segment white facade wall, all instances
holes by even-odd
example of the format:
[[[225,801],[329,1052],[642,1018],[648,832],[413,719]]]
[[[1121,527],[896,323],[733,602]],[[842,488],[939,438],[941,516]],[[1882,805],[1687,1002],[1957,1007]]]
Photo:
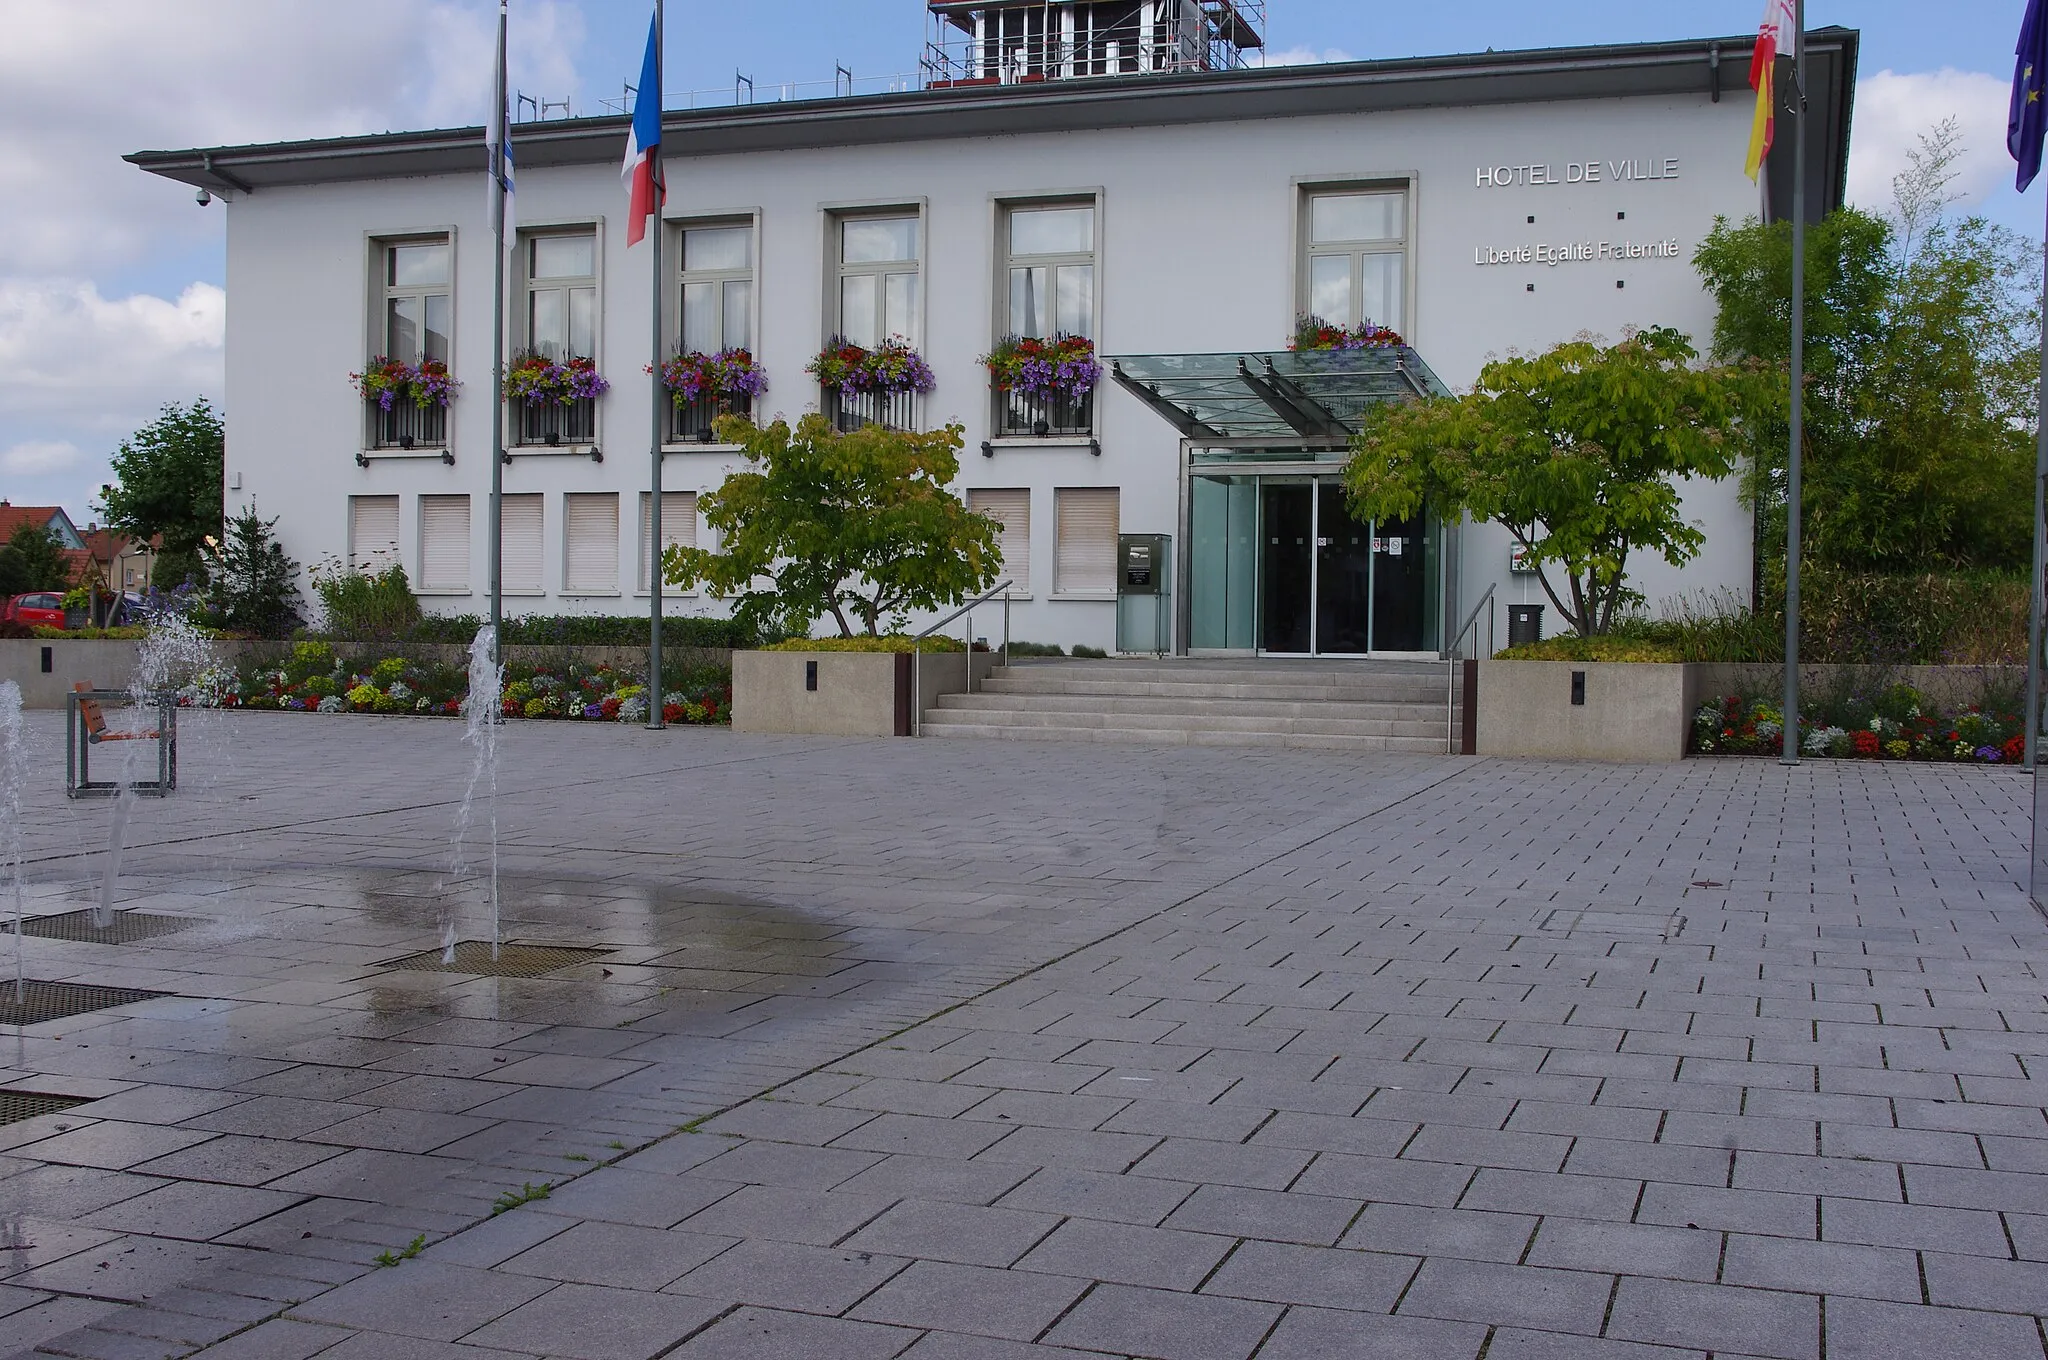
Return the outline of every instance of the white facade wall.
[[[965,426],[960,487],[1030,488],[1033,582],[1012,623],[1020,639],[1110,646],[1114,604],[1052,599],[1056,487],[1118,486],[1122,531],[1178,534],[1178,434],[1106,378],[1097,401],[1098,458],[1080,441],[999,441],[992,459],[979,453],[992,413],[981,356],[995,337],[1001,201],[1050,194],[1097,196],[1098,351],[1105,355],[1284,349],[1296,314],[1302,183],[1407,181],[1413,188],[1408,315],[1397,322],[1423,359],[1454,389],[1467,388],[1488,356],[1539,349],[1585,331],[1617,339],[1628,326],[1673,325],[1707,347],[1714,312],[1689,259],[1715,218],[1755,212],[1758,191],[1741,172],[1749,105],[1703,93],[837,147],[667,161],[669,220],[746,215],[758,222],[756,350],[771,383],[756,415],[795,417],[819,403],[804,367],[831,328],[828,209],[858,204],[915,206],[924,214],[922,351],[938,377],[924,419]],[[399,495],[403,561],[418,580],[420,496],[472,495],[471,591],[425,598],[434,612],[486,612],[489,452],[491,253],[483,175],[267,187],[230,205],[226,396],[230,512],[253,500],[302,563],[345,557],[350,495]],[[545,591],[506,600],[506,612],[644,612],[637,582],[638,494],[649,481],[649,250],[627,250],[617,165],[606,163],[521,169],[516,211],[522,224],[597,223],[601,241],[599,366],[613,386],[601,403],[597,440],[605,458],[521,454],[504,471],[505,490],[545,496]],[[375,458],[362,468],[363,409],[347,378],[375,348],[371,239],[445,229],[455,240],[453,466],[434,458]],[[1638,561],[1631,575],[1652,600],[1694,590],[1749,587],[1751,524],[1731,482],[1690,488],[1686,511],[1707,531],[1707,551],[1683,571]],[[621,510],[619,594],[564,596],[563,494],[615,490]],[[1483,524],[1463,533],[1461,611],[1494,581],[1504,602],[1542,599],[1533,583],[1509,576],[1506,532]],[[1600,241],[1677,242],[1674,258],[1477,265],[1474,252]],[[691,447],[666,456],[667,490],[709,492],[738,464],[731,451]],[[1482,183],[1482,167],[1533,167],[1502,185]],[[1615,182],[1613,168],[1625,160],[1664,177]],[[685,599],[674,612],[722,613],[718,601]],[[1601,166],[1598,183],[1566,182],[1588,161]]]

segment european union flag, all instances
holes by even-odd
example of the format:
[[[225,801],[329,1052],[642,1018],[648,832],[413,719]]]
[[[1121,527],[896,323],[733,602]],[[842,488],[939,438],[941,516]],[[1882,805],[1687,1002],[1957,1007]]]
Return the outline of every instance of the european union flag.
[[[2044,133],[2048,133],[2048,103],[2044,103],[2044,82],[2048,82],[2048,23],[2044,23],[2043,0],[2029,0],[2016,50],[2017,56],[2008,120],[2008,149],[2017,163],[2017,188],[2023,192],[2039,173],[2042,165]]]

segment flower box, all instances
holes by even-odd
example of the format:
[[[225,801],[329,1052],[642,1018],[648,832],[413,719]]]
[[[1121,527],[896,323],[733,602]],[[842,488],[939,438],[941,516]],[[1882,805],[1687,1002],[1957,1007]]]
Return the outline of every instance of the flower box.
[[[752,416],[753,400],[766,392],[766,373],[747,349],[734,347],[711,354],[692,351],[673,356],[662,365],[660,379],[673,398],[669,437],[672,442],[715,442],[714,422],[722,415]]]

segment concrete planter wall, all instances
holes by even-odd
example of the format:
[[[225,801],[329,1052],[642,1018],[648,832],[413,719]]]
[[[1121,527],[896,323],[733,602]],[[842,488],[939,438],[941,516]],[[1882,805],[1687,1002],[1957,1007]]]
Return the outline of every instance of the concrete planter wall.
[[[85,681],[100,689],[126,690],[134,680],[140,644],[132,641],[44,639],[0,639],[0,680],[12,679],[21,687],[27,708],[62,708],[74,682]],[[624,669],[645,667],[645,647],[576,647],[541,645],[509,645],[504,649],[507,661],[531,664],[562,664],[573,659],[590,665],[607,664]],[[342,656],[397,655],[416,662],[461,666],[467,663],[467,648],[459,644],[403,643],[380,648],[333,644]],[[291,653],[291,642],[220,642],[213,645],[222,664],[237,666],[253,661],[280,662]],[[665,662],[692,665],[727,665],[733,654],[729,649],[669,646],[664,653]],[[46,653],[50,669],[43,669]]]
[[[912,720],[915,658],[908,654],[758,651],[745,650],[732,653],[733,683],[732,727],[737,732],[864,736],[910,735]],[[915,682],[917,701],[930,708],[937,696],[967,688],[968,655],[952,653],[924,656],[921,680]],[[970,656],[976,682],[986,679],[995,657],[988,652]],[[815,689],[811,684],[812,666],[815,670]]]
[[[1783,667],[1719,663],[1673,664],[1482,660],[1478,665],[1475,753],[1485,755],[1648,762],[1679,760],[1685,756],[1693,715],[1702,704],[1737,691],[1776,692]],[[1882,667],[1825,664],[1801,667],[1802,693],[1810,696],[1843,688],[1870,690],[1906,683],[1943,707],[1959,707],[1975,702],[1989,684],[2023,685],[2023,667],[1916,666]],[[1584,674],[1584,704],[1573,704],[1573,675]]]
[[[1476,753],[1482,755],[1649,762],[1675,761],[1684,757],[1691,714],[1696,710],[1701,680],[1696,667],[1678,664],[1482,660],[1479,664]],[[1574,704],[1574,675],[1583,675],[1583,703]]]

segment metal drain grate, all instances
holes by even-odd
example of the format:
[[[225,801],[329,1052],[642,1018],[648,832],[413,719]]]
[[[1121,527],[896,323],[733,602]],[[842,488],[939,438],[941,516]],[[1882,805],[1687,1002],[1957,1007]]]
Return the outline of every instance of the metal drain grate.
[[[0,1126],[44,1115],[56,1113],[87,1102],[87,1098],[4,1090],[0,1090]]]
[[[0,1025],[32,1025],[141,1001],[156,999],[167,994],[152,991],[30,980],[25,983],[21,1000],[17,1001],[13,983],[0,982]]]
[[[89,908],[60,914],[24,919],[21,933],[27,937],[98,943],[124,943],[177,933],[207,924],[202,918],[143,913],[134,911],[115,911],[110,926],[102,927],[95,923],[96,912]],[[13,934],[13,921],[0,922],[0,933]]]
[[[504,977],[535,977],[606,956],[611,950],[587,948],[510,944],[501,944],[494,959],[489,941],[460,941],[455,946],[453,962],[444,962],[444,950],[435,949],[389,961],[379,966],[392,969],[445,972]]]

